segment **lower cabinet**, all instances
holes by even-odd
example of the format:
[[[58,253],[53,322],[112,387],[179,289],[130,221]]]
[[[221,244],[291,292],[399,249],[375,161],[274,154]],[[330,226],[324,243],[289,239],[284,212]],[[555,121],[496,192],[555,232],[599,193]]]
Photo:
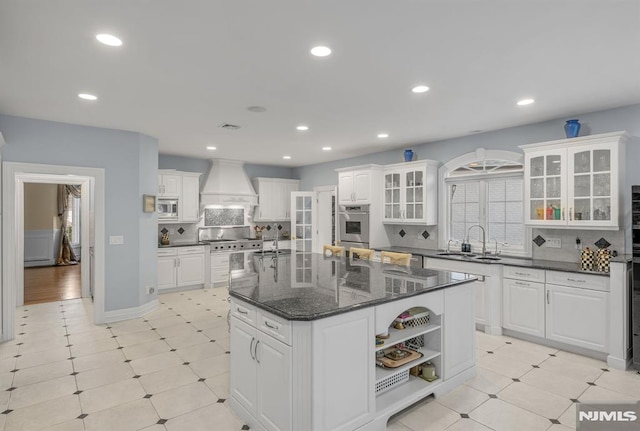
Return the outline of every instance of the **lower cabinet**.
[[[231,396],[267,430],[292,430],[291,351],[291,347],[247,323],[248,318],[243,321],[232,313],[231,322],[231,359],[233,363],[231,370]],[[269,325],[274,327],[278,325],[268,318]]]
[[[503,283],[503,326],[507,329],[600,352],[608,352],[609,304],[609,280],[606,276],[512,267],[505,267]]]
[[[608,306],[609,293],[595,290],[547,284],[546,338],[597,351],[608,352],[609,304]]]
[[[204,247],[199,246],[195,247],[180,247],[158,250],[158,291],[179,287],[194,286],[204,285],[205,281],[205,256]]]
[[[214,287],[217,286],[228,285],[229,279],[229,271],[230,252],[218,252],[214,253],[211,253],[211,262],[210,266],[211,270],[211,283]]]

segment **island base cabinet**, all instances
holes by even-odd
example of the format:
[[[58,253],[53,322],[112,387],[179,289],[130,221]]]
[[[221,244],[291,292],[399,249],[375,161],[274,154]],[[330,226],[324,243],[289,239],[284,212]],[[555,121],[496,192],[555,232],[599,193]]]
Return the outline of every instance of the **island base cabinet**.
[[[242,418],[250,423],[251,429],[262,429],[270,431],[292,431],[291,407],[292,403],[291,376],[291,348],[283,343],[274,339],[233,316],[231,320],[231,360],[233,365],[231,369],[231,396],[234,401],[241,405],[251,418]]]
[[[546,338],[589,349],[604,352],[608,352],[607,334],[609,323],[608,303],[609,297],[608,292],[547,284],[546,332]]]
[[[474,366],[475,362],[475,335],[474,308],[474,287],[471,283],[444,290],[444,307],[445,305],[443,328],[444,347],[443,351],[444,363],[444,380],[449,379]]]

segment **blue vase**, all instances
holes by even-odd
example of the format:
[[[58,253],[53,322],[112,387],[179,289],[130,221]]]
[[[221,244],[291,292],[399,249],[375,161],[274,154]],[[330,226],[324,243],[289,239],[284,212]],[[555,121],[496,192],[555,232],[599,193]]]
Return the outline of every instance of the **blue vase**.
[[[578,119],[570,119],[572,120],[567,120],[565,126],[564,124],[565,133],[567,138],[573,138],[578,137],[581,125]]]
[[[414,152],[410,149],[408,149],[404,151],[404,158],[405,162],[409,162],[412,161]]]

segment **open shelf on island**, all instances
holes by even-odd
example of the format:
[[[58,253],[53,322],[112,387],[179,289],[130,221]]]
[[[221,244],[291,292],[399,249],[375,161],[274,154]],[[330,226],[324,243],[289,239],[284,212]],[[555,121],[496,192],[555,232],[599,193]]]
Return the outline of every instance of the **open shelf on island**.
[[[393,328],[389,328],[389,338],[383,340],[384,344],[376,347],[376,351],[390,347],[402,342],[420,335],[429,333],[434,331],[440,329],[440,324],[430,324],[413,327],[406,327],[400,330]]]
[[[376,365],[376,383],[392,375],[398,374],[415,366],[430,360],[440,355],[440,352],[426,348],[416,350],[424,355],[423,356],[413,361],[398,367],[394,368],[384,368]]]
[[[442,381],[441,377],[431,382],[429,382],[419,377],[410,376],[408,381],[376,396],[376,412],[382,412],[387,410],[392,411],[396,410],[394,404],[406,404],[407,400],[413,398],[417,401],[421,399],[425,396],[425,392],[431,392],[434,388],[432,387],[439,385]]]

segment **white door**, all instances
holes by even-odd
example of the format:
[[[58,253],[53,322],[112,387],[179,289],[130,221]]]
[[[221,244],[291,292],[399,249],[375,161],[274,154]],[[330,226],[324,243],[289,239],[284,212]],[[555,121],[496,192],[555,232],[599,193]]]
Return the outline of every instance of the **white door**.
[[[284,430],[291,430],[292,422],[291,348],[283,343],[259,331],[257,331],[258,345],[256,352],[256,357],[258,377],[258,390],[257,412],[258,420],[269,430],[277,431]]]
[[[291,244],[292,250],[303,252],[313,252],[313,235],[315,204],[315,192],[293,192],[291,195],[291,216],[292,240]]]
[[[328,244],[330,245],[334,243],[335,237],[335,209],[334,205],[335,193],[335,188],[331,189],[316,191],[316,201],[317,205],[316,210],[316,224],[315,228],[316,237],[314,241],[314,252],[321,253],[323,245]]]
[[[158,273],[157,282],[158,290],[176,287],[177,260],[176,256],[172,256],[168,257],[158,257]]]
[[[608,340],[607,333],[609,325],[609,308],[608,304],[609,296],[607,292],[546,284],[546,338],[598,351],[608,352]]]
[[[205,258],[204,254],[195,254],[191,255],[182,255],[178,260],[177,285],[180,286],[186,286],[202,284],[204,283]]]
[[[252,327],[232,316],[230,329],[231,335],[231,341],[230,350],[231,354],[230,381],[230,395],[251,413],[255,415],[256,410],[257,392],[257,362],[255,361],[256,337],[257,330]]]
[[[545,336],[545,288],[543,283],[539,283],[519,280],[507,279],[503,279],[503,307],[504,319],[503,326],[508,329],[544,338]]]

